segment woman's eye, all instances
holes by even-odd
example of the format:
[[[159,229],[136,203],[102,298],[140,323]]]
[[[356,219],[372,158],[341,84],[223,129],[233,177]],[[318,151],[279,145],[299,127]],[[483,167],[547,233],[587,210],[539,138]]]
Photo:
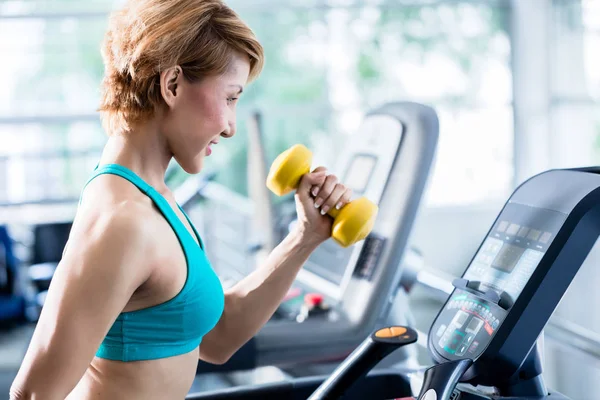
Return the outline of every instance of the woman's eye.
[[[227,100],[228,104],[229,104],[235,101],[236,100],[238,99],[235,97],[231,97],[233,98],[228,98]]]

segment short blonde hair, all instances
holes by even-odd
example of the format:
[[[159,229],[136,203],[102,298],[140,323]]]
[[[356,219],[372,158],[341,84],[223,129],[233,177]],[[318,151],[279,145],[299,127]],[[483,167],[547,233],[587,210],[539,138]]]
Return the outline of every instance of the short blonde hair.
[[[263,66],[263,49],[252,31],[235,12],[220,0],[129,0],[124,7],[111,15],[102,48],[105,72],[101,87],[100,111],[103,125],[109,135],[115,132],[128,132],[135,123],[151,116],[163,101],[160,89],[160,73],[167,68],[180,65],[186,78],[193,83],[207,76],[218,75],[227,71],[234,51],[248,56],[250,64],[250,81],[258,76]]]

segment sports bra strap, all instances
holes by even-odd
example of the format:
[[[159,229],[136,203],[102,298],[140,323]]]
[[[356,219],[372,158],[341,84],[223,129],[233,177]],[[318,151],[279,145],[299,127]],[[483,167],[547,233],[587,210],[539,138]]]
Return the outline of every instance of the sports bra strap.
[[[90,182],[97,177],[104,174],[111,174],[120,176],[131,182],[152,200],[167,220],[179,238],[185,242],[189,239],[193,243],[195,243],[192,237],[182,222],[177,216],[173,209],[163,195],[162,195],[131,170],[118,164],[108,164],[101,166],[97,166],[95,171],[83,187],[79,203],[80,205],[83,198],[83,193]],[[182,211],[186,218],[191,225],[202,249],[203,247],[200,237],[198,233],[186,214]]]

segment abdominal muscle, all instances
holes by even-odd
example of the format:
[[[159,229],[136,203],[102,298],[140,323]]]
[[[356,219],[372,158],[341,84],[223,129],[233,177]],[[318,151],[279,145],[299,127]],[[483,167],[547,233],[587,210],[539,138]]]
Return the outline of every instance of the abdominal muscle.
[[[119,400],[123,399],[138,400],[171,399],[175,400],[182,399],[187,395],[195,377],[198,360],[198,347],[189,353],[172,357],[154,360],[127,362],[109,360],[95,357],[82,378],[67,398],[67,400]]]

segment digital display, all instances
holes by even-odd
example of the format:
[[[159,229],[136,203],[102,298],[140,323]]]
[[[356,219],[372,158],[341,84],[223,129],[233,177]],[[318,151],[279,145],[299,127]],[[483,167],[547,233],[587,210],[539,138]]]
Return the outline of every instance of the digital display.
[[[470,315],[462,311],[460,311],[456,314],[455,319],[456,322],[455,322],[458,327],[462,327],[468,318],[469,316]]]
[[[515,224],[514,223],[510,225],[506,231],[506,234],[511,235],[516,235],[519,231],[521,227],[519,226],[521,225]]]
[[[477,334],[484,322],[480,319],[475,317],[471,321],[466,329],[467,334],[468,333],[472,333]]]
[[[510,224],[506,221],[501,221],[498,226],[497,229],[497,231],[502,233],[505,232],[509,225]]]
[[[549,232],[544,232],[540,238],[539,241],[545,244],[549,242],[552,236],[553,235]]]
[[[480,294],[496,292],[505,302],[506,306],[516,305],[539,268],[542,272],[547,266],[544,259],[546,253],[551,247],[556,236],[566,219],[566,214],[551,210],[538,208],[517,203],[508,203],[481,245],[462,277],[466,281],[467,289],[461,290],[459,285],[455,284],[456,288],[432,327],[431,332],[435,335],[433,345],[435,349],[444,359],[455,360],[466,356],[474,360],[480,356],[502,324],[508,312],[501,303]],[[463,312],[469,313],[469,318],[465,319]]]
[[[537,241],[540,237],[541,233],[541,231],[533,229],[532,229],[528,235],[527,238],[531,240]]]
[[[510,273],[514,268],[526,249],[522,247],[513,245],[512,244],[504,243],[501,248],[497,255],[492,263],[492,267],[499,270]]]
[[[361,193],[365,191],[370,177],[376,163],[376,158],[372,156],[362,155],[357,155],[352,161],[348,169],[342,182],[355,193]]]
[[[527,227],[523,227],[518,231],[517,236],[524,238],[527,236],[530,230],[531,229]]]

